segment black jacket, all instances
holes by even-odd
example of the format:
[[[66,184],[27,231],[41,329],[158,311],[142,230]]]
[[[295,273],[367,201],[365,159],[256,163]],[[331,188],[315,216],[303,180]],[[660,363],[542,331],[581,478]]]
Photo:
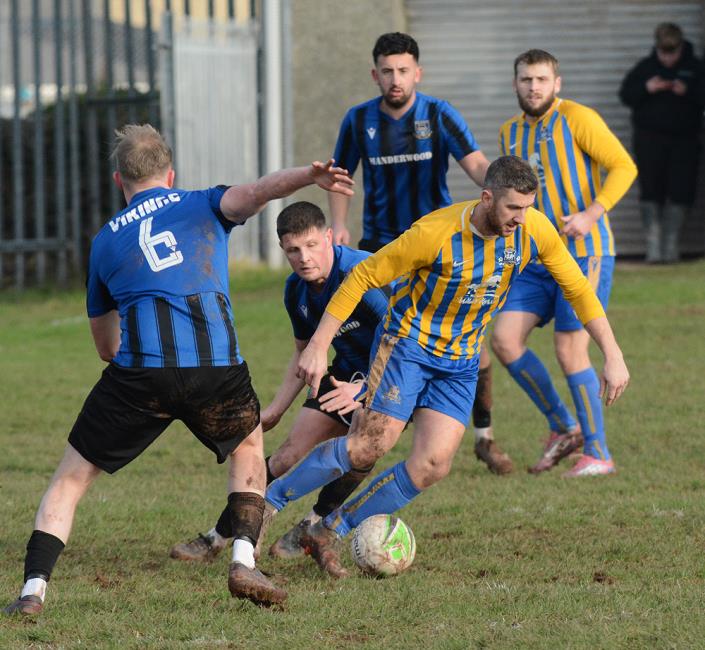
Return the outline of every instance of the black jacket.
[[[699,133],[705,98],[704,76],[702,63],[695,57],[691,43],[685,40],[680,60],[670,69],[661,64],[654,48],[651,55],[641,60],[627,74],[622,83],[618,96],[624,104],[632,108],[632,121],[636,128],[667,134],[682,135]],[[651,94],[646,90],[646,81],[656,75],[669,80],[678,79],[687,85],[687,91],[682,97],[668,91],[664,91]]]

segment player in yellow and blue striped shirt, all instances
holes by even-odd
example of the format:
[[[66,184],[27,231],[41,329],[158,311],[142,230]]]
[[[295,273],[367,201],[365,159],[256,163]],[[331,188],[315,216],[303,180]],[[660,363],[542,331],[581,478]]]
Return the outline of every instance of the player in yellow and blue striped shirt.
[[[339,535],[344,535],[372,514],[395,512],[448,473],[471,412],[477,378],[479,350],[488,324],[503,305],[512,283],[533,260],[539,259],[553,275],[605,355],[604,378],[608,404],[615,400],[628,383],[628,372],[598,298],[547,218],[532,207],[538,182],[528,164],[514,156],[501,157],[490,165],[480,200],[455,204],[422,217],[404,234],[355,267],[332,298],[316,331],[299,359],[299,370],[315,394],[327,366],[327,349],[342,324],[368,289],[383,286],[398,277],[386,319],[381,325],[372,351],[366,405],[353,421],[349,435],[320,445],[294,470],[307,478],[310,490],[343,472],[372,465],[395,444],[412,413],[415,437],[410,457],[379,475],[363,493],[305,531],[301,541],[325,570],[338,577],[343,572],[334,544]]]
[[[578,103],[556,97],[561,85],[557,59],[543,50],[529,50],[516,58],[514,86],[522,112],[501,126],[499,137],[500,152],[518,156],[529,162],[539,178],[536,207],[548,216],[568,249],[595,290],[603,306],[607,307],[611,286],[615,249],[608,212],[626,192],[636,176],[636,167],[622,145],[595,111]],[[530,264],[514,286],[494,327],[492,346],[497,356],[548,420],[550,432],[542,457],[530,471],[537,473],[549,469],[580,446],[584,435],[584,456],[565,476],[579,476],[612,473],[615,467],[606,444],[598,376],[591,365],[588,352],[589,336],[546,268],[539,263]],[[567,379],[576,408],[577,422],[560,398],[544,365],[525,343],[533,327],[546,325],[554,317],[556,354]],[[607,171],[603,184],[600,170]]]

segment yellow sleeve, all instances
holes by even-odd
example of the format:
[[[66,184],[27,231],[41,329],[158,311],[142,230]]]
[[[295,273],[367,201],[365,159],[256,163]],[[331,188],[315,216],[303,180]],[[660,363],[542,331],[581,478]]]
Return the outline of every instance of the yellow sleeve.
[[[635,164],[624,147],[597,112],[587,107],[573,103],[566,115],[571,131],[574,135],[577,145],[599,164],[607,173],[605,180],[595,199],[608,211],[623,197],[637,176],[637,169]]]
[[[593,288],[560,238],[558,233],[546,216],[536,210],[532,210],[531,217],[531,229],[530,233],[536,243],[540,260],[556,281],[562,290],[565,297],[573,307],[580,321],[584,324],[595,318],[605,316],[605,312]]]
[[[410,229],[375,253],[355,266],[328,303],[326,311],[342,321],[346,320],[353,311],[366,291],[373,287],[382,287],[394,280],[415,270],[431,264],[436,258],[442,245],[449,233],[448,225],[452,227],[454,221],[446,216],[454,206],[430,214],[416,221]]]

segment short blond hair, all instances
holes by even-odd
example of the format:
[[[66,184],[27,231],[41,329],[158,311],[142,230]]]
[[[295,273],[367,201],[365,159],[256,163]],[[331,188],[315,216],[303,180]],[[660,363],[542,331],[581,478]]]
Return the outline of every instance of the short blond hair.
[[[141,182],[165,174],[172,166],[172,152],[160,133],[149,124],[128,124],[115,131],[115,141],[111,155],[123,180],[129,182]]]

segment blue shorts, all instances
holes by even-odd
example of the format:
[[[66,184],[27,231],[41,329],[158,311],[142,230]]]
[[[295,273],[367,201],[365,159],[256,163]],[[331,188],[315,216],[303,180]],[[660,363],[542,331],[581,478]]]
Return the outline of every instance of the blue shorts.
[[[407,422],[416,408],[428,408],[445,414],[467,425],[472,411],[479,367],[479,355],[469,358],[454,360],[439,357],[423,349],[416,341],[387,334],[379,329],[372,350],[366,402],[367,408]]]
[[[543,326],[555,318],[554,331],[573,331],[582,329],[582,325],[571,305],[565,298],[558,284],[543,265],[531,263],[519,275],[512,285],[502,311],[516,311],[536,314],[540,318],[539,327]],[[614,256],[594,256],[577,258],[575,260],[591,284],[605,311],[607,310],[612,283],[615,260]]]

